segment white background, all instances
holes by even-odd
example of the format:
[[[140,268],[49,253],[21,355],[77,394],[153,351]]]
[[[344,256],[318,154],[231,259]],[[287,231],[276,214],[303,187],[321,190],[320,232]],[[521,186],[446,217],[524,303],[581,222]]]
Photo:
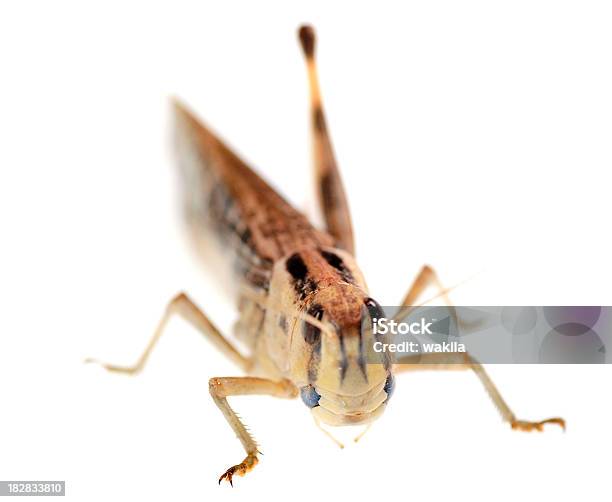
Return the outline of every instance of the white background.
[[[314,425],[303,404],[264,397],[235,398],[233,402],[259,439],[264,456],[256,470],[230,487],[215,484],[221,472],[244,457],[242,449],[208,395],[208,377],[240,374],[184,322],[173,322],[142,376],[127,379],[81,363],[87,355],[130,364],[142,350],[169,298],[185,289],[227,333],[234,318],[234,305],[221,295],[219,279],[194,259],[181,224],[176,177],[169,145],[169,95],[184,100],[296,205],[312,213],[306,79],[295,31],[300,22],[311,22],[318,28],[320,76],[330,125],[353,211],[359,260],[374,296],[383,304],[397,303],[423,262],[435,266],[447,285],[478,275],[451,295],[462,305],[604,305],[612,303],[609,232],[612,119],[612,9],[608,2],[526,1],[427,1],[415,2],[141,2],[3,2],[0,12],[0,479],[66,479],[69,500],[332,500],[340,498],[422,500],[604,499],[609,467],[611,407],[609,397],[610,367],[492,366],[488,370],[519,417],[530,420],[560,415],[568,420],[568,432],[518,433],[503,424],[473,374],[465,373],[401,375],[387,413],[358,444],[339,451]]]

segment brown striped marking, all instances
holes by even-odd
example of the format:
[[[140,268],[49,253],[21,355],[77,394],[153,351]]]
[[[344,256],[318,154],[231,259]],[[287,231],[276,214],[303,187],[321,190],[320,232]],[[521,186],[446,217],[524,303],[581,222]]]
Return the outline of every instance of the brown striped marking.
[[[316,382],[321,356],[321,332],[320,328],[304,321],[302,325],[303,336],[306,343],[310,346],[311,350],[308,365],[308,378],[310,383]],[[324,313],[323,309],[319,304],[314,304],[308,309],[307,313],[318,320],[322,320]]]

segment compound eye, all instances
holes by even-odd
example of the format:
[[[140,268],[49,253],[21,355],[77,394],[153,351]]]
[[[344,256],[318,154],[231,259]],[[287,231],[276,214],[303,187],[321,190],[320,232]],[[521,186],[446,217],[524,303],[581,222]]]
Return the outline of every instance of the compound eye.
[[[301,388],[300,391],[301,397],[304,403],[307,407],[312,408],[319,406],[319,401],[321,396],[320,396],[312,385],[308,385]]]
[[[371,319],[380,319],[385,317],[385,314],[382,308],[375,300],[371,298],[367,298],[364,303],[368,311],[368,313]]]

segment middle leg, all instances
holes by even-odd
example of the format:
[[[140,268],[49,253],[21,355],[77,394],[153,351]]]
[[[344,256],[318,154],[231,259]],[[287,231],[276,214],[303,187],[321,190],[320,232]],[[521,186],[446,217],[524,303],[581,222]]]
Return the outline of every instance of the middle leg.
[[[424,265],[402,300],[400,304],[401,308],[394,316],[394,320],[401,320],[407,315],[428,287],[435,286],[438,291],[438,296],[441,296],[446,304],[450,307],[452,307],[448,294],[449,289],[445,289],[442,283],[434,269],[428,265]]]
[[[245,371],[249,370],[252,364],[251,358],[243,356],[209,319],[205,313],[184,293],[180,293],[170,301],[152,337],[139,358],[133,366],[121,366],[113,364],[103,363],[91,358],[87,359],[87,363],[99,363],[108,371],[133,375],[140,373],[146,364],[149,357],[164,331],[168,322],[172,316],[178,315],[186,320],[211,342],[224,354],[232,360]]]

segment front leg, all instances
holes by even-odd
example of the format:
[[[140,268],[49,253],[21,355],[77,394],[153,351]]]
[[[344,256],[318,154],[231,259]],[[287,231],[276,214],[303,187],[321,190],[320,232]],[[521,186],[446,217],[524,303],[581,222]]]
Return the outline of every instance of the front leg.
[[[409,356],[401,359],[394,366],[394,372],[429,370],[472,370],[477,376],[504,420],[509,423],[514,430],[527,431],[543,431],[545,424],[555,424],[565,430],[565,422],[562,418],[556,417],[538,421],[528,421],[517,419],[482,365],[467,353],[429,353],[416,356]]]
[[[219,484],[224,478],[233,486],[232,479],[234,475],[242,476],[251,470],[258,462],[257,454],[259,453],[257,444],[237,415],[227,401],[227,396],[248,395],[268,395],[283,398],[295,398],[298,394],[297,388],[288,380],[275,381],[263,378],[249,377],[222,377],[210,379],[209,384],[210,394],[241,442],[247,454],[246,458],[239,464],[229,468],[219,479]]]
[[[527,421],[517,419],[482,365],[467,353],[441,354],[433,353],[406,357],[399,360],[394,366],[394,371],[443,370],[472,370],[477,376],[502,416],[503,420],[509,423],[514,430],[527,431],[543,431],[544,424],[557,424],[565,431],[565,421],[561,418],[557,417],[539,421]],[[394,320],[401,320],[409,313],[412,307],[429,286],[435,286],[451,311],[458,325],[466,325],[458,317],[447,295],[449,289],[445,289],[435,270],[428,266],[423,266],[417,277],[402,300],[400,309],[395,315]]]

